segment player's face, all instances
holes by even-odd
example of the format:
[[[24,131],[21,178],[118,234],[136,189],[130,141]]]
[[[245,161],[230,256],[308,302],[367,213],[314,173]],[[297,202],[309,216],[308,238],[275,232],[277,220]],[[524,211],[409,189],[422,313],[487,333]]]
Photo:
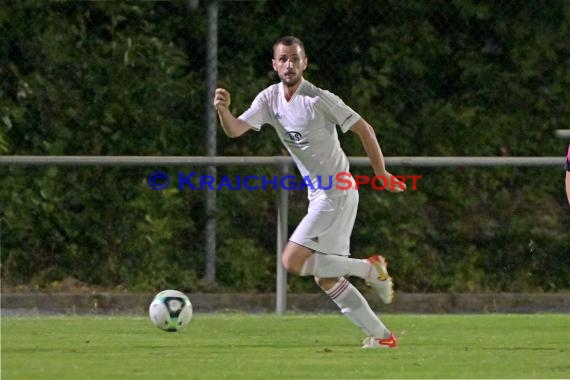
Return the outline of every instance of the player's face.
[[[274,57],[272,61],[273,67],[282,82],[289,87],[294,87],[299,83],[307,66],[307,59],[304,52],[299,45],[293,44],[288,46],[280,44],[275,47],[274,53]]]

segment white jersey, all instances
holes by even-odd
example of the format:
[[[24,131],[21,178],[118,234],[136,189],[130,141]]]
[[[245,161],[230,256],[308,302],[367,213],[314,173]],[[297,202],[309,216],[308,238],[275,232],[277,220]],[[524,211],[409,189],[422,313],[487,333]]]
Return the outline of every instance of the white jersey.
[[[328,91],[319,88],[303,79],[291,99],[287,101],[284,94],[284,86],[280,83],[272,85],[259,93],[250,106],[238,119],[245,121],[255,130],[260,130],[264,124],[272,125],[295,162],[303,178],[310,178],[313,186],[308,186],[308,196],[311,201],[321,196],[330,197],[341,194],[344,190],[340,190],[336,188],[338,173],[349,172],[349,163],[346,155],[340,146],[336,129],[337,124],[343,132],[348,131],[361,116],[345,104],[339,97]],[[346,181],[340,186],[346,188]]]

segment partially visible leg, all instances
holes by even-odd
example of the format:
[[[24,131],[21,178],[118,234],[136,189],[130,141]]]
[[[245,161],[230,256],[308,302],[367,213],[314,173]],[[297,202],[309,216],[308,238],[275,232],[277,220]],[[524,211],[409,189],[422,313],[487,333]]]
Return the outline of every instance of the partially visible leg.
[[[358,204],[358,191],[347,191],[343,196],[328,198],[317,199],[310,202],[308,213],[296,228],[283,252],[283,264],[288,271],[304,276],[313,275],[322,278],[335,278],[349,274],[363,278],[368,278],[373,270],[373,265],[365,260],[348,258],[350,250],[350,235],[355,221]],[[322,252],[327,254],[318,254]]]
[[[382,339],[390,337],[391,333],[372,310],[366,300],[355,286],[354,287],[345,277],[335,278],[321,278],[315,277],[315,281],[319,286],[337,305],[343,314],[364,332],[368,336],[372,336]]]
[[[305,263],[309,257],[313,255],[314,251],[308,248],[296,243],[289,241],[283,251],[282,258],[282,264],[287,271],[294,274],[301,275],[301,271]]]
[[[303,276],[312,275],[324,278],[334,278],[345,275],[354,275],[365,279],[371,276],[374,269],[372,264],[367,260],[350,258],[345,256],[321,254],[294,242],[289,241],[284,250],[282,260],[284,266],[289,272]]]
[[[347,274],[359,276],[366,279],[368,284],[375,287],[382,300],[386,303],[390,303],[393,297],[392,282],[386,270],[385,260],[378,255],[365,260],[353,259],[343,256],[322,254],[290,240],[283,252],[282,259],[282,264],[289,272],[303,276],[314,275],[317,283],[321,288],[337,305],[343,314],[367,335],[362,348],[396,347],[397,342],[394,336],[378,318],[360,292],[343,277]],[[377,288],[376,283],[380,284],[380,289]],[[326,276],[317,274],[327,274]]]
[[[365,259],[355,259],[344,256],[321,254],[294,242],[289,241],[284,250],[282,258],[282,262],[284,266],[289,272],[303,276],[311,275],[321,278],[337,278],[341,276],[350,275],[360,277],[366,280],[367,284],[375,289],[381,299],[385,303],[391,303],[393,299],[393,282],[387,271],[387,265],[383,257],[379,256],[375,256]]]

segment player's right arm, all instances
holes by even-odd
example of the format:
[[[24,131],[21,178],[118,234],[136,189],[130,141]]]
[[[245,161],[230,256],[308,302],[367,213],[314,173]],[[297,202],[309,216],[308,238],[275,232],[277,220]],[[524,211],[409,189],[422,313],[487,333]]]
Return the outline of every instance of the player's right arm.
[[[235,117],[228,108],[231,102],[231,96],[229,92],[222,88],[217,88],[215,91],[214,99],[213,103],[217,111],[222,128],[226,134],[228,136],[232,138],[238,137],[248,131],[251,127],[249,124]]]

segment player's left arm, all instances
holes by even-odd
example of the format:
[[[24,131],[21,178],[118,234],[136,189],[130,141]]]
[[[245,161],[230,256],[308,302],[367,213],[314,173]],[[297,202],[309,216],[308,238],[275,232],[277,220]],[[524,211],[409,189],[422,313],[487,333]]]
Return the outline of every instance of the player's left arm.
[[[374,130],[372,126],[362,118],[354,123],[350,129],[352,131],[358,135],[362,143],[364,149],[371,162],[375,175],[384,177],[390,183],[387,187],[388,191],[399,192],[404,191],[406,187],[405,183],[399,180],[386,170],[384,157],[379,143]]]

